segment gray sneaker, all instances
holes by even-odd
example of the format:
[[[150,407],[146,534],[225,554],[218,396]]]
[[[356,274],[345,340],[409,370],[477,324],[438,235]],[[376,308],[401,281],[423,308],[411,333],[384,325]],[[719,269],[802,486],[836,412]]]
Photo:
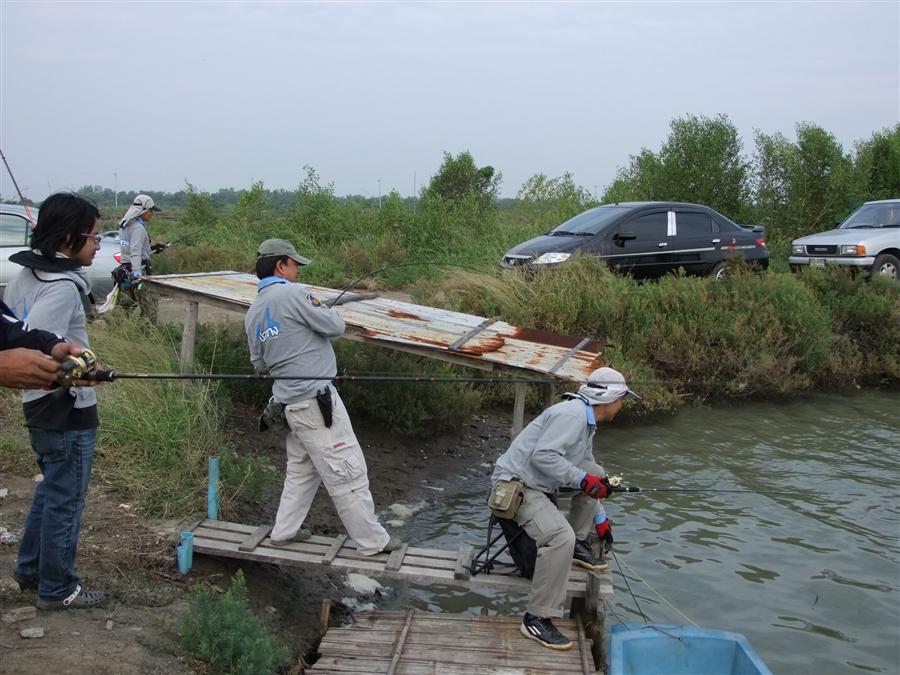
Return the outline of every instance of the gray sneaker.
[[[380,551],[389,553],[397,550],[401,547],[403,543],[400,539],[395,537],[391,535],[388,542]]]
[[[77,585],[75,591],[66,598],[59,600],[47,600],[38,598],[37,603],[38,608],[44,610],[57,610],[90,608],[101,606],[105,601],[105,594],[101,591],[86,591],[79,585]]]
[[[286,546],[294,542],[298,542],[305,541],[311,538],[312,534],[311,531],[301,528],[291,537],[285,540],[270,539],[270,542],[273,546],[280,547]]]

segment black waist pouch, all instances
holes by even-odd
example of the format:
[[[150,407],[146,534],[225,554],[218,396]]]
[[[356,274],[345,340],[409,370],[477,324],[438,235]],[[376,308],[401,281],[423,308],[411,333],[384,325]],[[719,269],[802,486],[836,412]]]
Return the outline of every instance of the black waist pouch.
[[[522,576],[529,579],[533,578],[535,569],[537,553],[536,543],[518,523],[511,519],[497,518],[509,547],[509,552]]]
[[[327,386],[323,389],[316,392],[316,401],[319,407],[326,428],[330,428],[332,426],[333,416],[333,405],[330,387]]]

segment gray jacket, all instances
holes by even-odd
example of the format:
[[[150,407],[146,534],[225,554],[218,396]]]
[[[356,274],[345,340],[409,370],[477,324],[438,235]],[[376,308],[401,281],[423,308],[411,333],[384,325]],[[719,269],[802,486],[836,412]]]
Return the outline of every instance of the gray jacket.
[[[138,217],[133,219],[120,229],[120,242],[121,263],[131,263],[132,275],[140,277],[143,271],[142,262],[150,259],[151,252],[149,236],[142,220]]]
[[[26,322],[30,328],[37,328],[55,333],[78,345],[85,347],[89,346],[83,297],[89,293],[89,287],[84,279],[75,271],[57,272],[38,271],[23,267],[11,280],[4,293],[4,300],[19,318]],[[68,393],[76,398],[74,408],[86,408],[96,405],[97,399],[94,387],[72,387]],[[24,404],[48,395],[48,390],[24,390],[22,396]]]
[[[492,485],[500,480],[521,479],[527,487],[549,493],[561,487],[579,487],[583,471],[577,466],[586,461],[594,461],[592,446],[595,428],[587,423],[586,404],[578,399],[570,399],[549,407],[523,429],[515,438],[507,451],[498,458],[491,479]]]
[[[336,373],[336,360],[330,339],[341,336],[345,329],[345,322],[338,312],[320,303],[305,286],[271,278],[259,282],[261,288],[245,316],[245,329],[249,345],[251,362],[258,372],[266,370],[273,375],[326,376],[321,380],[274,380],[272,390],[274,398],[285,405],[313,398],[317,390],[325,387]]]

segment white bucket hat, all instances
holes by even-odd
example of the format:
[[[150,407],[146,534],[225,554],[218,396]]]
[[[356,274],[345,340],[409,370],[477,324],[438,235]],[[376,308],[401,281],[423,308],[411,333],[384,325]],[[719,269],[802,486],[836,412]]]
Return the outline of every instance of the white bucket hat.
[[[615,369],[608,367],[603,367],[591,372],[586,384],[578,388],[577,395],[584,398],[591,405],[604,405],[612,403],[623,397],[627,397],[636,400],[641,400],[641,397],[634,392],[627,386],[624,376]]]
[[[162,210],[155,204],[151,197],[143,194],[139,194],[134,199],[132,204],[128,209],[123,217],[119,222],[119,227],[123,227],[134,218],[149,210],[160,212]]]

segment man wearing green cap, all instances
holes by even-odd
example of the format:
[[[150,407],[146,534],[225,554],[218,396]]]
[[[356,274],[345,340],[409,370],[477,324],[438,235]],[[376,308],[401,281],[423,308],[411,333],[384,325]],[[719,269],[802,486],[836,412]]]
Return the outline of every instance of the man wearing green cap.
[[[244,318],[252,365],[258,371],[266,371],[275,376],[295,375],[299,377],[321,376],[321,379],[274,379],[269,410],[283,406],[285,420],[289,429],[286,440],[287,465],[283,491],[270,540],[276,546],[309,538],[312,534],[301,527],[320,484],[324,484],[348,533],[364,556],[395,550],[401,543],[391,537],[376,517],[368,480],[366,463],[346,410],[331,380],[336,374],[336,359],[330,340],[344,334],[345,322],[337,311],[323,304],[303,285],[296,283],[300,266],[312,262],[299,255],[291,243],[280,239],[268,239],[258,247],[256,263],[258,293]]]

